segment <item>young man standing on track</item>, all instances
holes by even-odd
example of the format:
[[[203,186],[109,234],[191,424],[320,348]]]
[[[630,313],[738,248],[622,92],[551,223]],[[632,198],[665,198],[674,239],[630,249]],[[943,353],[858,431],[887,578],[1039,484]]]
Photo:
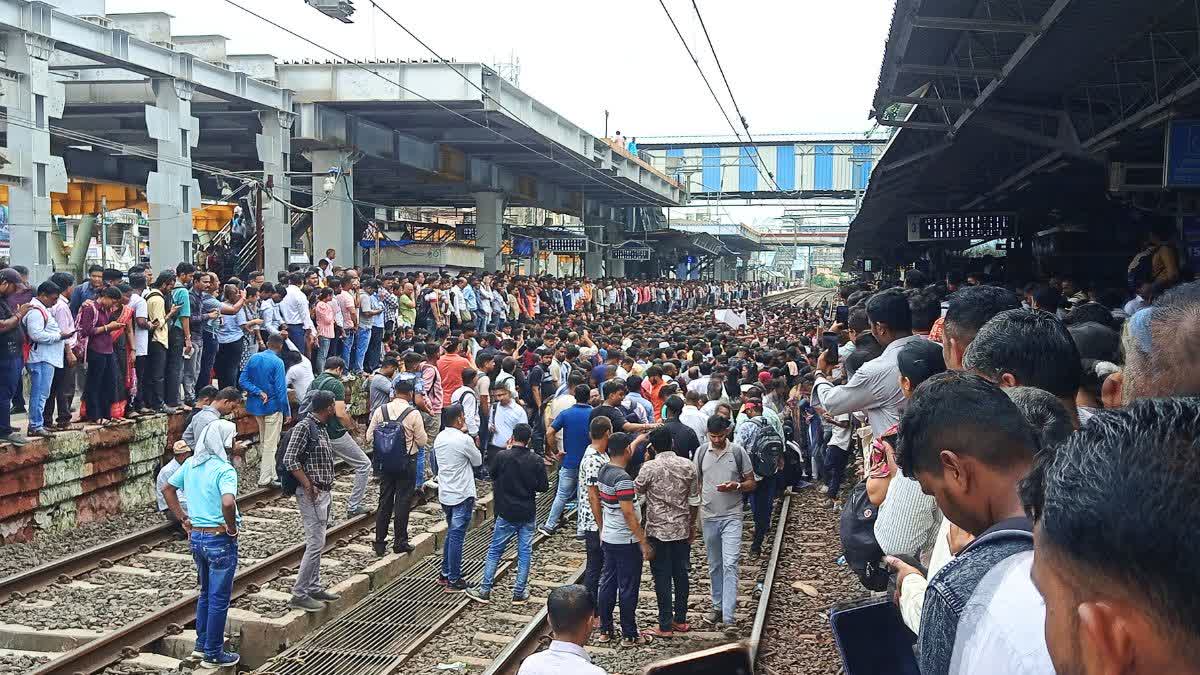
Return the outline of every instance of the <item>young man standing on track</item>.
[[[448,525],[443,551],[442,573],[439,582],[445,586],[447,593],[461,592],[469,588],[462,576],[462,551],[467,529],[470,523],[477,495],[473,469],[482,463],[482,457],[472,438],[465,433],[466,425],[462,406],[452,405],[445,409],[444,415],[446,426],[438,435],[433,445],[437,466],[438,497]]]
[[[525,604],[530,596],[527,585],[531,560],[536,514],[536,495],[549,489],[545,466],[538,455],[530,451],[528,444],[532,436],[532,428],[527,424],[519,424],[514,428],[510,446],[496,455],[494,462],[493,484],[496,514],[493,534],[480,586],[476,589],[467,589],[466,594],[475,601],[489,603],[495,574],[502,556],[513,537],[517,537],[517,572],[513,593],[513,605]]]

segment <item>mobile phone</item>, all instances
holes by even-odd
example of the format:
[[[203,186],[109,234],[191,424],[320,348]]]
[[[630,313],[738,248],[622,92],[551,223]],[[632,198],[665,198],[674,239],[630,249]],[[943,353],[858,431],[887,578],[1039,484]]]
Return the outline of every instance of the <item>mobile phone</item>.
[[[670,658],[649,665],[642,671],[644,675],[749,675],[753,673],[748,643],[736,642]]]
[[[848,313],[849,309],[847,305],[839,305],[835,311],[835,321],[844,326],[848,320]]]
[[[824,332],[822,336],[821,342],[826,354],[826,365],[835,365],[839,363],[839,356],[838,352],[839,346],[838,341],[839,337],[837,333],[829,332]]]

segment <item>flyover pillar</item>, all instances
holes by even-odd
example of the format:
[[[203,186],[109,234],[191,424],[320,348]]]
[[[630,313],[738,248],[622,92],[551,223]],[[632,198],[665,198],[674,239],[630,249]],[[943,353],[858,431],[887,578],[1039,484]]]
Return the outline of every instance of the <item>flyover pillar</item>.
[[[500,265],[501,251],[500,245],[504,220],[505,200],[505,194],[498,192],[484,191],[473,193],[476,206],[476,237],[477,245],[483,249],[484,270],[488,272],[496,272]]]
[[[308,153],[314,175],[312,179],[313,203],[316,209],[312,216],[313,242],[312,261],[314,265],[330,248],[335,249],[340,265],[348,267],[359,263],[359,257],[354,234],[353,180],[350,174],[350,164],[345,150],[315,150]],[[325,191],[326,179],[331,168],[339,173],[328,195]]]
[[[271,191],[276,197],[290,201],[290,180],[285,176],[289,167],[291,130],[295,117],[293,113],[281,111],[260,111],[258,115],[262,126],[262,132],[255,137],[258,156],[263,165],[264,180],[269,180],[272,186]],[[278,271],[286,269],[292,242],[291,228],[287,208],[277,199],[272,199],[264,194],[263,222],[261,226],[263,231],[263,270],[268,278],[274,278]]]
[[[145,106],[145,117],[149,136],[157,142],[157,169],[149,173],[146,190],[150,222],[150,263],[155,272],[174,268],[180,261],[195,262],[192,211],[201,207],[200,183],[192,175],[192,149],[198,144],[199,120],[191,115],[193,85],[188,81],[172,79],[154,79],[152,83],[156,104]]]
[[[50,155],[49,118],[62,118],[65,85],[50,78],[48,60],[54,48],[54,42],[40,34],[14,32],[6,35],[1,43],[7,58],[5,68],[16,75],[3,99],[7,120],[2,124],[7,136],[7,165],[0,168],[0,174],[12,179],[9,185],[8,220],[10,263],[28,266],[34,285],[46,280],[52,272],[53,255],[50,247],[57,245],[51,234],[53,223],[50,192],[67,192],[67,179],[62,159]]]
[[[606,264],[606,273],[608,277],[620,278],[624,277],[625,272],[624,268],[626,263],[622,260],[616,260],[612,259],[610,253],[612,247],[621,244],[623,240],[623,226],[615,222],[605,229],[606,236],[604,242],[609,246],[605,248]]]

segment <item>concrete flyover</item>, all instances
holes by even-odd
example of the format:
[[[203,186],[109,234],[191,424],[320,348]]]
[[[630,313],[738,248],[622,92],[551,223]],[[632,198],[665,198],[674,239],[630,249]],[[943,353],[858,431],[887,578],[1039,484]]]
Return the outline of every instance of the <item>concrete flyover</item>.
[[[534,206],[584,217],[585,223],[596,227],[589,237],[607,243],[618,243],[621,229],[633,222],[632,207],[676,206],[687,200],[683,186],[667,174],[614,149],[603,139],[594,137],[499,76],[486,64],[397,61],[354,62],[305,60],[278,64],[274,69],[280,85],[295,92],[298,117],[292,144],[308,158],[315,173],[335,168],[350,169],[355,197],[391,205],[439,205],[477,208],[478,242],[490,267],[498,258],[503,208],[508,205]],[[334,214],[314,226],[314,249],[343,248],[350,244],[348,228],[330,227],[333,218],[343,222],[350,214]]]

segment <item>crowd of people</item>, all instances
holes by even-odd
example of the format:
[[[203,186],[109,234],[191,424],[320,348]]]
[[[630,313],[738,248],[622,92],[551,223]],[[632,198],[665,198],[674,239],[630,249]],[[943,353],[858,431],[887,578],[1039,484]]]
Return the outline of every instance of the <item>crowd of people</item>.
[[[1195,353],[1200,284],[1134,284],[1129,298],[1108,298],[1065,276],[1021,286],[953,275],[933,283],[915,270],[900,284],[845,285],[831,304],[777,308],[753,301],[772,289],[767,284],[531,278],[490,274],[373,276],[337,266],[332,251],[317,266],[266,283],[261,275],[221,280],[185,264],[155,276],[98,271],[82,286],[61,275],[37,286],[33,300],[0,311],[3,375],[31,363],[30,404],[72,410],[61,390],[83,381],[83,415],[92,421],[189,404],[193,415],[160,480],[162,510],[189,532],[203,587],[196,653],[215,666],[237,660],[223,649],[221,587],[231,582],[238,530],[233,465],[241,451],[227,416],[242,402],[259,423],[260,481],[295,493],[307,543],[290,606],[316,612],[335,597],[321,584],[320,565],[336,461],[344,460],[355,474],[347,512],[361,515],[371,473],[381,480],[375,532],[376,554],[408,553],[408,514],[421,493],[435,494],[446,518],[440,585],[486,604],[497,591],[496,569],[515,541],[514,604],[526,603],[534,534],[581,538],[588,557],[582,585],[555,590],[546,605],[557,640],[522,672],[599,672],[581,647],[589,641],[639,647],[695,629],[688,602],[691,545],[700,537],[711,583],[704,623],[733,637],[744,522],[754,557],[761,554],[779,494],[813,489],[841,516],[845,560],[868,590],[894,589],[896,612],[917,638],[916,663],[922,673],[1186,672],[1197,668],[1194,590],[1185,580],[1197,487],[1194,457],[1200,438],[1200,364]],[[496,513],[487,563],[479,580],[464,576],[461,553],[480,481],[491,481]],[[658,613],[648,630],[636,615],[642,572],[649,567]],[[364,430],[346,407],[350,386],[362,386],[369,403]],[[7,300],[30,286],[17,270],[0,270],[0,294]],[[718,324],[713,309],[743,309],[745,324]],[[554,491],[546,520],[537,522],[536,496]]]

